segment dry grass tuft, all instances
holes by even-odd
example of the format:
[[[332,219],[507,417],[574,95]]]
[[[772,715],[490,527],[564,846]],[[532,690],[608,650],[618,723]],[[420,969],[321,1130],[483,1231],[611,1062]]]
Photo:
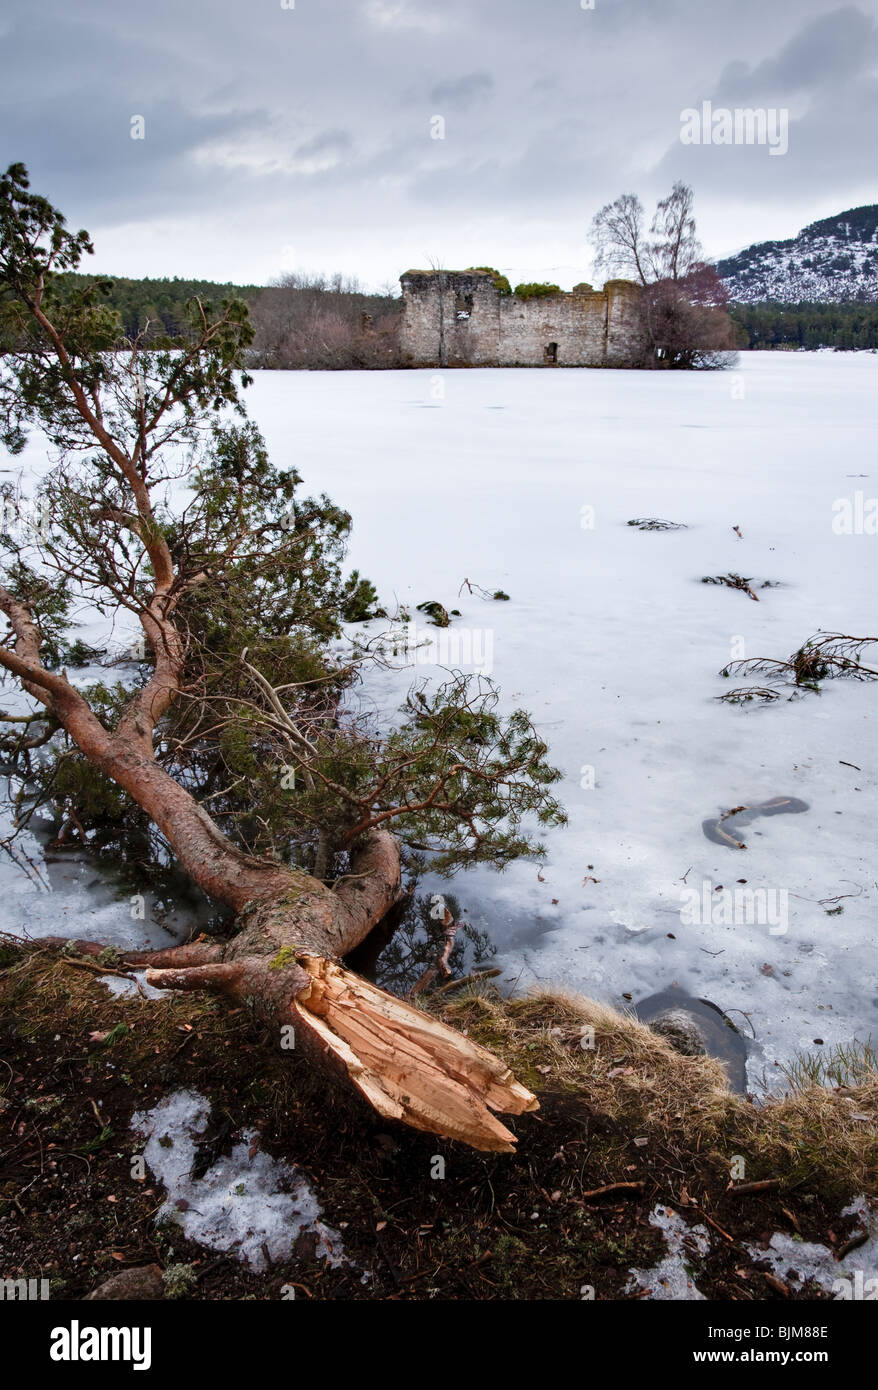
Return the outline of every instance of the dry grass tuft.
[[[646,1137],[651,1152],[662,1151],[681,1166],[727,1173],[733,1156],[744,1156],[748,1179],[779,1178],[785,1188],[808,1182],[833,1195],[857,1191],[878,1195],[878,1072],[861,1062],[857,1085],[838,1088],[811,1084],[757,1105],[729,1090],[723,1066],[715,1059],[685,1057],[638,1019],[585,997],[550,989],[515,1000],[504,1000],[491,989],[471,993],[445,1006],[444,1017],[481,1043],[499,1052],[524,1084],[537,1091],[561,1091],[577,1098],[591,1115],[600,1115],[621,1140],[635,1134]],[[581,1046],[585,1028],[593,1029],[593,1048]],[[607,1145],[607,1168],[612,1168],[614,1144]]]
[[[804,1072],[789,1094],[755,1104],[728,1089],[724,1069],[716,1059],[681,1056],[668,1042],[632,1016],[582,996],[550,989],[508,1000],[483,983],[431,1003],[445,1021],[504,1058],[521,1083],[541,1095],[544,1116],[556,1102],[574,1125],[587,1118],[594,1139],[589,1156],[593,1182],[617,1180],[630,1160],[634,1141],[647,1141],[639,1153],[650,1160],[654,1179],[676,1172],[725,1190],[732,1158],[743,1155],[748,1179],[778,1178],[785,1190],[802,1186],[832,1198],[864,1192],[878,1196],[878,1075],[868,1054],[859,1057],[853,1085],[815,1085]],[[190,1031],[194,1033],[202,1078],[235,1070],[240,1085],[258,1095],[278,1128],[302,1104],[325,1108],[328,1082],[287,1054],[277,1055],[245,1008],[232,1009],[212,998],[175,994],[156,1002],[133,996],[112,998],[90,972],[76,967],[57,953],[28,947],[0,966],[0,1018],[14,1038],[36,1041],[60,1033],[84,1050],[104,1056],[105,1048],[89,1042],[91,1032],[126,1023],[127,1031],[112,1053],[132,1076],[168,1074]],[[355,1126],[368,1121],[360,1105],[341,1092],[333,1100],[338,1117]],[[539,1115],[511,1121],[523,1141],[530,1125],[542,1123]]]

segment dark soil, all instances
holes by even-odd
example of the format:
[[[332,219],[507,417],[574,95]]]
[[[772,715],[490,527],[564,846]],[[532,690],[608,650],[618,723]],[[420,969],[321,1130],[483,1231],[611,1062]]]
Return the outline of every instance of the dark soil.
[[[79,1299],[108,1277],[130,1266],[189,1264],[198,1278],[190,1297],[209,1300],[295,1297],[318,1299],[579,1299],[588,1285],[598,1299],[625,1299],[630,1267],[650,1268],[665,1254],[664,1239],[647,1220],[657,1204],[668,1205],[693,1224],[711,1224],[711,1251],[704,1259],[693,1252],[692,1275],[707,1298],[744,1300],[825,1298],[817,1288],[798,1293],[764,1273],[742,1247],[781,1230],[821,1243],[844,1242],[852,1226],[838,1216],[846,1195],[794,1177],[791,1189],[730,1198],[725,1162],[716,1151],[692,1155],[688,1164],[656,1134],[641,1145],[642,1121],[629,1127],[550,1078],[540,1094],[541,1111],[512,1122],[520,1146],[513,1156],[481,1155],[453,1143],[388,1125],[355,1099],[333,1089],[292,1054],[273,1054],[246,1010],[187,995],[154,1002],[134,997],[115,998],[90,972],[47,952],[6,954],[0,974],[0,1214],[1,1277],[49,1277],[52,1299]],[[267,1150],[301,1168],[316,1190],[327,1223],[341,1230],[350,1264],[334,1271],[315,1259],[312,1240],[303,1235],[296,1257],[257,1275],[233,1258],[193,1244],[154,1218],[165,1196],[148,1171],[145,1181],[133,1180],[131,1159],[140,1146],[129,1127],[131,1115],[181,1087],[199,1090],[213,1102],[207,1159],[228,1150],[245,1127],[257,1127]],[[624,1181],[644,1184],[629,1195],[582,1196],[597,1185]],[[431,1177],[437,1154],[445,1159],[445,1178]],[[110,1040],[92,1037],[125,1024]]]

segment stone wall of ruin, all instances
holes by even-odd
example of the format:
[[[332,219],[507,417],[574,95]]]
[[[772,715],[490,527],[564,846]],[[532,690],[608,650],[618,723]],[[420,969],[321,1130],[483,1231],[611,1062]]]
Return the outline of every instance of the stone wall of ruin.
[[[401,331],[402,360],[410,365],[483,366],[634,366],[642,359],[643,341],[638,312],[641,289],[630,281],[612,280],[600,292],[585,284],[549,297],[524,299],[499,292],[490,273],[480,271],[410,271],[402,276],[403,308]]]

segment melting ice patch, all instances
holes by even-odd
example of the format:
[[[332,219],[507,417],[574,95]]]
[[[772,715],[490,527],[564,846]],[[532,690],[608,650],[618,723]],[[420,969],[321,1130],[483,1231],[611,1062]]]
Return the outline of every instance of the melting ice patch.
[[[638,1288],[651,1290],[648,1297],[654,1300],[704,1301],[704,1297],[696,1287],[687,1267],[687,1262],[695,1254],[703,1257],[710,1248],[709,1236],[705,1225],[688,1226],[676,1212],[658,1205],[649,1217],[650,1224],[664,1233],[668,1254],[652,1269],[633,1269],[625,1291],[631,1292]]]
[[[151,1170],[164,1185],[168,1195],[156,1218],[158,1222],[176,1220],[187,1238],[216,1250],[232,1253],[256,1272],[262,1272],[268,1263],[288,1258],[301,1231],[312,1231],[318,1236],[316,1253],[334,1268],[346,1262],[340,1235],[320,1221],[322,1210],[306,1179],[293,1167],[253,1147],[258,1131],[248,1129],[229,1155],[219,1157],[200,1180],[189,1177],[196,1157],[196,1141],[206,1130],[210,1115],[210,1101],[196,1092],[183,1089],[165,1098],[153,1110],[133,1114],[130,1127],[147,1139],[142,1155]]]
[[[824,1291],[835,1295],[838,1300],[849,1298],[858,1300],[874,1298],[878,1292],[878,1222],[865,1197],[861,1196],[842,1212],[844,1216],[857,1215],[860,1229],[869,1233],[867,1241],[840,1260],[836,1259],[832,1249],[824,1245],[796,1240],[785,1233],[775,1233],[766,1249],[748,1244],[747,1248],[753,1260],[769,1262],[774,1273],[796,1291],[810,1279]]]

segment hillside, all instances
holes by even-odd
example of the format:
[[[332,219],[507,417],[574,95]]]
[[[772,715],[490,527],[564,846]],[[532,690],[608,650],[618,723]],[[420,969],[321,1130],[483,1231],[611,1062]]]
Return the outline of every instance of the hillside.
[[[768,301],[781,304],[846,304],[878,301],[878,203],[840,213],[807,226],[793,239],[759,243],[719,262],[717,267],[734,301],[745,304],[758,304]]]

